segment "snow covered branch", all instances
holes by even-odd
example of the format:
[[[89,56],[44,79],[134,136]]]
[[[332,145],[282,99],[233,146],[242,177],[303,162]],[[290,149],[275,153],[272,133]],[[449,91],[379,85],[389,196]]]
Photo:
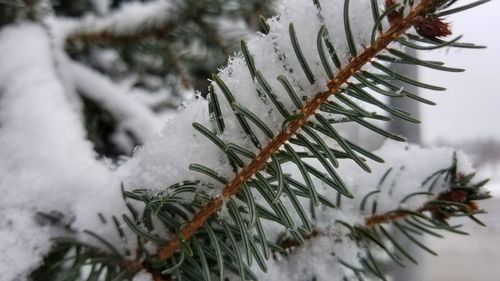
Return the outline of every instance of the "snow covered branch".
[[[412,27],[416,18],[433,11],[435,3],[431,1],[424,1],[410,9],[404,17],[384,32],[375,40],[373,39],[370,45],[361,44],[364,48],[363,52],[357,53],[361,47],[348,43],[350,53],[340,57],[348,57],[349,63],[339,69],[335,76],[330,79],[326,88],[321,82],[317,83],[310,69],[302,67],[309,83],[303,81],[305,85],[309,84],[305,92],[310,100],[300,108],[296,118],[286,124],[264,147],[260,147],[259,141],[255,137],[252,141],[259,150],[254,158],[239,171],[224,187],[222,196],[216,198],[209,204],[203,207],[181,231],[180,235],[188,240],[206,221],[222,207],[224,201],[239,192],[245,182],[249,181],[257,172],[267,165],[269,159],[291,139],[289,138],[303,128],[309,118],[315,115],[322,104],[328,100],[331,96],[339,92],[352,77],[357,72],[366,66],[374,57],[405,32]],[[165,246],[161,247],[158,252],[160,259],[165,260],[172,256],[181,245],[180,239],[173,239]],[[270,87],[259,72],[256,78],[260,83],[265,91],[271,93]],[[221,80],[216,79],[215,83],[227,97],[228,96]],[[287,110],[282,108],[274,102],[276,106],[285,119],[290,117],[282,112]],[[304,58],[297,54],[298,64],[304,65]],[[259,69],[265,69],[265,67],[253,66],[251,62],[247,62],[250,68]],[[290,35],[295,33],[293,23],[289,25]],[[234,110],[234,104],[229,104],[226,110]],[[292,42],[295,52],[298,53],[295,45],[299,42]],[[283,30],[278,30],[276,36],[282,35]],[[227,98],[228,102],[233,103],[234,98]],[[274,74],[266,77],[277,77],[279,74]],[[242,83],[241,79],[236,79],[238,84]],[[314,73],[321,73],[320,68]],[[354,38],[348,38],[349,43]],[[348,192],[344,191],[344,195],[348,195]],[[317,68],[322,67],[316,63]],[[348,37],[353,36],[348,33]]]
[[[136,42],[141,39],[153,36],[162,37],[166,36],[170,29],[172,24],[174,26],[177,19],[176,14],[176,5],[170,1],[162,0],[156,0],[148,2],[134,2],[124,5],[117,11],[103,17],[97,17],[92,15],[88,15],[82,19],[78,20],[64,19],[59,19],[60,23],[65,25],[64,28],[65,37],[69,40],[79,39],[95,41],[107,41]]]
[[[127,135],[134,137],[139,143],[143,143],[160,133],[161,125],[158,119],[149,108],[135,100],[126,94],[127,90],[120,88],[108,78],[100,74],[94,70],[77,62],[67,59],[64,63],[64,69],[70,71],[74,85],[81,95],[97,103],[102,107],[111,113],[119,125],[115,136],[115,140],[122,145],[125,151],[131,151],[135,144],[127,140]]]
[[[313,230],[304,235],[303,240],[296,240],[294,236],[288,235],[277,229],[267,229],[269,233],[282,233],[273,237],[280,249],[274,250],[269,273],[257,273],[258,280],[275,280],[280,277],[289,280],[308,280],[315,276],[321,280],[341,280],[343,276],[356,278],[356,276],[366,278],[367,275],[378,275],[375,262],[370,260],[372,255],[383,260],[387,258],[404,265],[408,262],[418,263],[415,253],[402,246],[407,238],[425,251],[436,254],[421,242],[424,233],[442,238],[446,232],[466,234],[462,229],[452,223],[450,218],[476,214],[479,210],[474,201],[489,198],[482,186],[487,182],[474,179],[474,171],[463,153],[457,153],[449,148],[424,149],[414,145],[407,145],[388,142],[380,149],[374,152],[387,160],[384,164],[372,164],[373,172],[361,180],[348,178],[359,170],[354,164],[345,163],[339,170],[340,175],[345,177],[355,199],[351,200],[343,200],[337,205],[338,209],[319,208],[314,210]],[[329,190],[322,190],[321,195],[331,197]],[[417,157],[421,160],[432,159],[432,166],[425,161],[414,161]],[[393,235],[402,231],[403,238]],[[363,263],[374,264],[367,268]],[[329,265],[324,267],[317,264]]]
[[[438,15],[463,11],[475,5],[449,9],[454,0],[390,1],[318,1],[284,0],[278,16],[263,23],[265,32],[241,42],[241,52],[230,58],[228,66],[213,75],[207,99],[200,97],[183,104],[183,108],[158,136],[160,125],[150,109],[137,103],[109,78],[62,54],[67,39],[116,40],[135,41],[144,36],[164,36],[176,18],[175,5],[163,0],[130,4],[104,18],[89,17],[79,21],[54,19],[41,23],[23,23],[0,30],[0,176],[0,227],[1,249],[7,254],[9,261],[0,272],[13,271],[8,280],[29,274],[49,251],[51,237],[65,236],[56,241],[47,270],[50,277],[78,272],[73,279],[146,280],[184,279],[210,281],[215,274],[222,280],[371,280],[373,276],[385,281],[385,274],[376,265],[380,256],[399,264],[413,259],[390,234],[395,229],[425,250],[433,253],[409,232],[436,234],[434,228],[459,232],[446,221],[456,215],[473,217],[479,210],[474,201],[488,197],[464,156],[449,149],[427,149],[388,142],[374,153],[360,146],[354,138],[344,131],[345,127],[364,128],[401,143],[404,138],[387,131],[372,121],[390,121],[392,117],[418,123],[408,112],[386,105],[385,96],[431,103],[392,82],[396,81],[442,92],[443,87],[427,84],[390,69],[391,61],[447,71],[456,71],[439,62],[421,60],[403,53],[401,45],[417,49],[470,46],[455,39],[444,41],[451,31]],[[108,112],[119,122],[117,136],[126,147],[126,134],[144,143],[133,156],[116,167],[98,160],[84,131],[80,114],[69,101],[69,91],[76,91]],[[28,262],[12,264],[16,258],[29,258]]]
[[[123,202],[115,201],[120,194],[116,175],[103,163],[97,161],[91,143],[86,139],[79,113],[71,105],[55,66],[49,37],[46,31],[37,24],[26,24],[4,28],[0,32],[0,132],[0,176],[0,188],[2,195],[0,199],[0,248],[2,255],[0,270],[3,280],[14,280],[24,277],[32,270],[41,263],[43,257],[51,248],[51,237],[66,235],[64,225],[69,225],[76,230],[93,229],[100,233],[101,226],[96,220],[96,212],[108,213],[110,209],[121,210]],[[60,219],[60,225],[45,219],[38,214],[48,214]]]

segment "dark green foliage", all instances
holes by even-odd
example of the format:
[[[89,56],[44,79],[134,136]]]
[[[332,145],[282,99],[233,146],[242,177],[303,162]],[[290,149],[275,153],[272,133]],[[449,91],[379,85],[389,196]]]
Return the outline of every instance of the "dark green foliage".
[[[108,158],[115,159],[124,154],[129,152],[120,150],[111,140],[112,135],[116,126],[116,122],[113,117],[108,112],[104,110],[96,103],[91,100],[83,98],[84,113],[85,121],[84,123],[86,128],[88,138],[94,145],[94,149],[98,154]],[[131,134],[128,134],[132,139],[135,137]],[[140,145],[140,142],[136,140],[136,145]]]
[[[95,47],[117,50],[121,61],[125,63],[126,68],[121,71],[120,76],[132,74],[138,74],[137,86],[153,90],[167,87],[172,90],[174,95],[181,95],[183,88],[192,87],[201,91],[206,96],[207,80],[217,67],[224,64],[228,56],[236,50],[239,36],[231,37],[221,33],[217,21],[225,17],[245,23],[252,31],[258,28],[256,20],[259,14],[270,15],[270,1],[258,0],[247,1],[237,0],[213,0],[209,1],[187,0],[174,2],[178,10],[175,14],[175,19],[157,32],[152,32],[149,36],[147,30],[132,40],[124,40],[118,36],[116,38],[88,37],[82,41],[78,38],[74,38],[68,46],[68,50],[73,57],[92,63],[92,58],[88,59]],[[62,1],[55,6],[58,13],[65,15],[80,15],[87,12],[90,6],[89,1]],[[115,1],[111,12],[119,7],[129,1]],[[150,84],[151,78],[159,79],[161,84]],[[194,50],[193,45],[199,45],[198,50]],[[151,60],[143,60],[148,56]],[[110,75],[117,76],[116,72]]]
[[[0,28],[7,24],[10,24],[14,22],[17,18],[20,9],[19,5],[18,7],[15,3],[8,3],[0,2]]]
[[[59,239],[54,242],[54,246],[49,254],[44,259],[43,265],[31,273],[29,280],[36,281],[76,281],[80,280],[82,267],[86,267],[88,271],[87,280],[92,281],[102,280],[107,281],[116,281],[114,280],[128,281],[132,280],[134,273],[123,267],[121,256],[113,256],[106,252],[92,246],[78,242],[71,239]]]

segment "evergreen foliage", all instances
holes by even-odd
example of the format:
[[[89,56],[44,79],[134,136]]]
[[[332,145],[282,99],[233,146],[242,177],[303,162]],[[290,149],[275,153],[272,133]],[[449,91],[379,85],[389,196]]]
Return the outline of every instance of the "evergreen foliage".
[[[343,178],[342,167],[351,165],[353,177],[366,178],[372,170],[370,164],[384,162],[384,158],[360,146],[343,131],[341,125],[349,124],[370,130],[397,142],[403,142],[404,138],[387,131],[379,124],[396,118],[415,123],[420,122],[403,110],[389,106],[383,96],[396,97],[433,105],[432,101],[394,85],[394,80],[438,92],[446,89],[393,72],[390,63],[400,63],[452,72],[464,71],[440,62],[423,60],[406,54],[399,46],[423,50],[453,47],[462,48],[482,48],[474,44],[461,42],[461,37],[445,38],[452,33],[443,17],[472,8],[487,1],[458,6],[455,0],[392,1],[367,1],[371,18],[368,26],[357,26],[362,20],[351,15],[354,8],[364,5],[347,0],[338,5],[315,0],[312,26],[303,26],[307,20],[289,22],[294,12],[267,21],[263,20],[258,40],[240,42],[241,54],[229,59],[229,67],[212,76],[211,82],[206,88],[200,80],[228,55],[226,40],[219,40],[208,18],[237,14],[249,21],[258,18],[248,13],[256,6],[265,8],[264,1],[176,1],[176,20],[123,33],[108,29],[75,32],[68,37],[66,50],[76,60],[86,60],[93,49],[115,43],[126,66],[121,74],[138,71],[143,75],[135,82],[149,90],[166,86],[166,81],[152,87],[147,78],[174,76],[178,79],[174,84],[208,89],[206,96],[209,114],[209,122],[193,118],[191,135],[201,138],[222,157],[220,161],[191,162],[183,179],[154,190],[147,186],[122,186],[122,193],[129,212],[120,217],[102,215],[103,225],[115,227],[123,240],[134,240],[137,248],[120,248],[89,229],[83,233],[97,242],[93,244],[79,240],[76,231],[55,216],[39,214],[70,234],[54,240],[54,247],[42,266],[32,272],[30,279],[38,280],[143,280],[136,277],[148,272],[153,280],[257,280],[284,261],[291,261],[297,251],[314,251],[314,240],[326,246],[324,255],[333,256],[336,263],[329,265],[331,277],[341,280],[389,280],[381,264],[386,261],[399,264],[418,263],[412,252],[402,246],[401,236],[432,255],[437,254],[422,241],[425,234],[442,237],[445,232],[464,234],[459,225],[449,224],[453,217],[467,217],[480,224],[476,215],[482,213],[475,201],[490,198],[483,187],[488,180],[475,180],[475,174],[462,171],[457,153],[450,154],[451,164],[423,178],[416,179],[422,184],[411,189],[401,186],[415,164],[414,159],[397,158],[402,162],[373,175],[379,177],[377,186],[349,186],[353,180]],[[204,42],[208,51],[200,58],[184,58],[179,51],[193,44],[193,40]],[[294,270],[303,270],[296,280],[326,280],[313,265],[304,263]],[[55,11],[80,16],[77,6],[60,6]],[[341,25],[329,18],[332,7],[340,9]],[[273,52],[274,61],[264,60],[266,50],[255,49],[267,45]],[[394,147],[395,153],[415,157],[407,146],[399,151]],[[152,56],[145,60],[138,58],[149,53],[153,47]],[[366,109],[366,103],[375,108],[373,112]],[[150,64],[159,58],[161,64]],[[302,18],[311,15],[304,11]]]

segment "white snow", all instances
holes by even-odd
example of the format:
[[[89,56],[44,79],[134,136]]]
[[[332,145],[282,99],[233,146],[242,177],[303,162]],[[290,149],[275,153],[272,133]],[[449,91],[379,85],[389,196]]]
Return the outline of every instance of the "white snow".
[[[142,271],[135,275],[132,281],[153,281],[151,274],[148,273],[144,271]]]
[[[354,242],[348,239],[340,241],[338,237],[333,235],[320,237],[306,242],[306,244],[296,249],[288,257],[279,257],[275,259],[270,259],[268,264],[269,270],[267,273],[261,272],[255,265],[253,268],[256,272],[257,277],[262,281],[269,281],[280,280],[295,281],[310,280],[315,276],[317,281],[340,280],[344,276],[351,276],[352,271],[341,265],[338,261],[339,258],[355,266],[361,267],[359,264],[358,252],[357,247]],[[234,281],[239,280],[238,278],[233,278]]]
[[[50,213],[54,211],[63,213],[65,222],[74,221],[72,226],[78,230],[91,229],[101,234],[104,229],[98,219],[97,213],[109,214],[122,212],[124,203],[120,201],[119,179],[105,164],[96,160],[91,143],[87,141],[79,115],[70,104],[65,94],[54,65],[53,57],[46,31],[39,26],[31,24],[23,24],[16,26],[5,28],[0,32],[0,97],[0,176],[0,190],[2,194],[0,201],[0,213],[2,261],[0,265],[3,280],[13,280],[14,276],[19,276],[36,266],[50,247],[50,237],[61,231],[38,225],[34,220],[37,212]]]
[[[103,15],[109,12],[112,2],[111,0],[91,0],[91,2],[94,7],[94,8],[98,14]]]

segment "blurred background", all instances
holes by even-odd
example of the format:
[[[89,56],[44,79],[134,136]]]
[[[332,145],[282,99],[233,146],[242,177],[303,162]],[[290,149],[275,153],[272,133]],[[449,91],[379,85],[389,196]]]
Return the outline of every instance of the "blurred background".
[[[437,239],[429,241],[439,254],[439,257],[428,257],[429,280],[482,281],[491,281],[500,280],[495,269],[500,262],[500,124],[498,114],[500,110],[500,93],[498,85],[500,78],[500,71],[495,65],[500,62],[500,38],[497,30],[500,25],[500,1],[494,0],[486,4],[449,18],[455,35],[463,34],[463,40],[488,46],[482,50],[452,49],[423,54],[419,57],[431,60],[441,58],[446,52],[444,59],[451,66],[466,68],[466,73],[456,74],[425,70],[420,71],[422,81],[444,85],[448,88],[447,92],[428,94],[438,105],[434,107],[421,107],[422,143],[426,145],[449,145],[462,149],[471,156],[480,175],[491,178],[488,187],[494,197],[490,200],[483,201],[481,207],[489,212],[481,217],[487,225],[485,228],[465,220],[465,230],[469,232],[471,237],[465,237],[450,234],[446,239]]]

